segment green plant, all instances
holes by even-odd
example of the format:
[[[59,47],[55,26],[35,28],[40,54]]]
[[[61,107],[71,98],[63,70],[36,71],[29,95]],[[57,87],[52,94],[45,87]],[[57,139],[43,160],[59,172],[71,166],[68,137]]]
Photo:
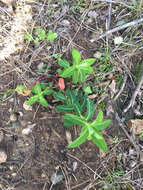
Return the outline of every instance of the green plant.
[[[110,124],[111,120],[107,120],[103,121],[103,112],[99,111],[95,120],[92,119],[94,115],[95,109],[93,101],[86,96],[91,93],[90,85],[84,86],[83,89],[77,88],[74,90],[68,90],[64,91],[64,87],[59,89],[63,89],[57,92],[52,90],[54,89],[51,82],[48,87],[42,82],[38,81],[30,89],[34,95],[27,100],[27,105],[31,105],[37,102],[40,102],[42,106],[46,107],[49,106],[45,96],[50,94],[57,100],[62,102],[62,104],[56,106],[57,111],[65,114],[62,119],[65,126],[69,127],[75,125],[81,126],[80,136],[70,144],[66,147],[71,148],[75,148],[83,143],[87,140],[91,140],[101,149],[105,152],[109,151],[108,150],[107,145],[103,136],[101,132],[103,130]],[[65,60],[59,59],[59,65],[65,68],[59,71],[60,77],[68,78],[72,76],[73,83],[77,83],[80,77],[81,82],[84,82],[87,74],[93,73],[93,69],[91,66],[96,60],[93,58],[82,60],[79,51],[73,49],[72,54],[73,62],[71,67],[69,62]],[[27,91],[23,85],[19,85],[16,89],[18,93],[23,95],[29,93],[29,89]],[[63,86],[63,78],[59,78],[59,82],[61,81]],[[43,33],[43,39],[45,34]]]
[[[47,34],[46,31],[44,29],[40,28],[41,29],[36,29],[33,34],[33,35],[28,34],[30,33],[25,34],[24,39],[28,41],[28,42],[32,42],[33,41],[34,43],[38,43],[40,41],[47,40],[51,43],[55,42],[54,41],[58,36],[58,35],[50,30],[49,30]]]
[[[53,93],[54,91],[48,87],[43,90],[42,91],[42,87],[40,83],[38,82],[37,81],[36,85],[31,88],[31,90],[35,95],[30,98],[27,102],[27,105],[31,105],[39,101],[40,102],[42,106],[46,107],[48,106],[48,102],[47,101],[44,97],[45,95],[49,95]]]
[[[8,95],[15,93],[15,90],[14,89],[10,89],[4,92],[0,92],[0,100],[3,101],[8,97]]]
[[[94,104],[92,100],[82,94],[82,93],[78,96],[76,91],[68,90],[66,93],[66,97],[65,95],[61,93],[55,94],[55,98],[61,100],[66,104],[64,105],[60,105],[56,107],[58,111],[63,112],[73,112],[68,114],[67,114],[63,117],[63,121],[65,126],[70,126],[75,125],[73,124],[79,125],[83,128],[81,128],[80,136],[74,141],[69,145],[66,147],[70,148],[74,148],[80,145],[86,141],[87,140],[91,140],[101,149],[105,152],[109,151],[108,150],[107,145],[102,135],[101,130],[103,130],[109,125],[111,121],[109,120],[103,121],[103,113],[101,110],[98,114],[96,120],[92,121],[91,120],[93,116],[95,111],[94,106]]]
[[[66,78],[72,77],[72,82],[76,85],[80,78],[80,80],[83,84],[84,81],[85,83],[86,77],[88,74],[92,74],[94,71],[92,67],[91,66],[95,61],[95,59],[94,58],[84,59],[86,60],[81,60],[81,58],[80,54],[78,50],[74,49],[73,51],[72,49],[72,57],[73,61],[71,66],[70,63],[66,60],[62,60],[61,58],[58,62],[59,65],[65,68],[63,70],[62,72],[60,69],[59,73],[61,77]]]
[[[19,94],[20,94],[24,93],[26,89],[24,85],[19,85],[15,88],[17,89],[10,89],[4,92],[0,92],[0,94],[3,96],[0,98],[3,102],[7,97],[8,95],[13,94],[16,92]]]

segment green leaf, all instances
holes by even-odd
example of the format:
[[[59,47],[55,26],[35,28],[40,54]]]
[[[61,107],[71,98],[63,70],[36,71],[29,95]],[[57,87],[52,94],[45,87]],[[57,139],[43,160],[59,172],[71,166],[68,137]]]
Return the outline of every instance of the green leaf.
[[[84,131],[77,139],[67,146],[67,148],[74,148],[80,145],[85,142],[88,136],[88,130],[87,129],[85,130]]]
[[[51,42],[52,44],[54,41],[58,36],[55,32],[54,34],[50,29],[47,35],[47,40]]]
[[[33,41],[33,37],[28,33],[24,35],[24,39],[28,41],[29,42]]]
[[[60,112],[71,112],[73,110],[73,106],[71,105],[60,105],[56,106],[57,111]]]
[[[66,93],[68,97],[70,100],[70,101],[72,105],[75,101],[76,100],[75,91],[71,90],[67,90]]]
[[[44,29],[39,29],[37,32],[37,36],[38,36],[40,40],[44,40],[46,37],[46,33]]]
[[[31,86],[30,91],[31,89],[32,93],[35,93],[35,86]]]
[[[80,134],[80,137],[84,132],[86,129],[87,131],[87,126],[83,126],[85,127],[82,127]]]
[[[86,72],[86,73],[91,74],[94,72],[93,68],[89,66],[88,67],[84,67],[80,66],[77,68],[79,69]]]
[[[64,70],[63,71],[61,75],[60,76],[64,78],[69,78],[73,73],[75,69],[72,65],[71,67],[67,68]]]
[[[73,73],[72,78],[72,82],[75,84],[77,84],[79,76],[79,72],[76,68],[75,71]]]
[[[83,126],[88,126],[88,124],[85,119],[80,117],[73,114],[67,114],[63,117],[70,121],[74,124],[75,124]]]
[[[75,49],[73,49],[72,52],[73,63],[74,65],[78,65],[80,63],[81,59],[81,57],[79,51]]]
[[[87,121],[91,119],[93,117],[95,109],[95,106],[92,100],[88,98],[87,99],[87,109],[86,116],[85,116]]]
[[[103,118],[103,114],[102,110],[100,110],[96,118],[95,122],[98,122],[96,123],[101,122],[102,122]]]
[[[96,59],[94,58],[88,58],[90,59],[86,59],[80,62],[80,66],[85,67],[87,67],[91,65],[95,62]]]
[[[45,82],[42,81],[40,84],[41,86],[42,91],[43,90],[47,88],[47,84],[46,86]]]
[[[34,93],[40,95],[41,93],[41,87],[39,82],[38,81],[34,87]]]
[[[17,85],[16,89],[15,90],[16,92],[21,93],[22,92],[26,89],[24,85]]]
[[[92,141],[102,150],[105,152],[108,152],[108,148],[103,136],[102,135],[99,131],[96,131],[92,137]]]
[[[73,105],[75,113],[79,115],[81,115],[82,110],[79,103],[77,102],[76,101]]]
[[[41,96],[40,95],[39,100],[42,106],[47,107],[48,105],[48,104],[45,98]]]
[[[87,97],[85,96],[84,95],[83,100],[81,105],[81,109],[82,111],[85,107],[87,103]]]
[[[36,45],[39,41],[39,38],[37,36],[34,40],[34,42]]]
[[[95,131],[92,127],[88,127],[89,134],[87,139],[90,140],[92,140],[92,137]]]
[[[42,93],[42,95],[48,95],[53,94],[54,91],[49,89],[45,89]]]
[[[66,68],[67,68],[71,65],[70,64],[68,61],[61,59],[59,61],[58,59],[58,64],[63,67]]]
[[[64,121],[64,126],[65,126],[69,127],[73,125],[73,123],[72,123],[68,120],[66,118],[62,118],[63,123]]]
[[[96,119],[95,121],[91,123],[91,127],[93,127],[95,129],[99,131],[103,130],[108,127],[108,126],[111,122],[111,120],[107,120],[103,122],[96,122]]]
[[[26,104],[29,105],[31,105],[35,103],[39,100],[39,96],[38,95],[34,95],[36,96],[33,96],[28,100]]]
[[[64,96],[65,95],[60,92],[56,92],[58,93],[54,93],[53,95],[55,99],[62,101],[66,101],[66,97]]]
[[[91,87],[89,86],[85,87],[83,89],[85,93],[85,95],[91,94],[92,92]]]
[[[80,74],[80,78],[82,83],[85,82],[86,78],[86,71],[82,70],[79,70]]]

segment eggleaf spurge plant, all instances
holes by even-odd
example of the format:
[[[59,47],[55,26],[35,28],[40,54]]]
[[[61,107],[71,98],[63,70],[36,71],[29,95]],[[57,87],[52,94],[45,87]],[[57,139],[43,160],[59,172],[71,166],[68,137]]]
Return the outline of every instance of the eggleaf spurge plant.
[[[45,96],[52,94],[54,98],[62,102],[62,104],[56,106],[57,111],[65,114],[62,119],[65,126],[70,127],[74,125],[78,125],[81,126],[81,129],[79,137],[66,147],[71,148],[75,148],[83,143],[87,140],[93,141],[99,148],[105,152],[107,152],[108,148],[104,138],[101,132],[103,130],[110,124],[111,120],[107,120],[103,121],[103,112],[99,111],[95,120],[92,119],[94,115],[95,109],[94,104],[92,100],[88,98],[87,93],[82,92],[77,89],[73,90],[66,90],[65,92],[63,87],[61,91],[55,92],[50,84],[47,84],[50,86],[43,86],[39,81],[30,89],[34,95],[27,100],[27,105],[31,105],[39,101],[41,105],[45,107],[49,106]],[[85,82],[87,75],[93,73],[93,69],[91,66],[96,60],[93,58],[82,60],[79,51],[74,49],[72,52],[72,57],[73,61],[71,66],[68,61],[61,59],[58,62],[60,66],[64,67],[64,69],[59,71],[59,76],[63,78],[67,78],[72,77],[72,81],[76,84],[79,82]],[[16,90],[21,94],[25,90],[21,84]],[[29,91],[26,91],[25,95],[29,94]]]
[[[73,49],[72,52],[72,65],[66,60],[60,59],[58,62],[59,65],[63,67],[64,67],[64,69],[59,71],[59,73],[61,77],[66,78],[72,77],[72,81],[75,85],[76,83],[77,85],[78,81],[85,82],[86,78],[86,77],[88,74],[92,74],[94,71],[92,67],[90,66],[95,62],[95,58],[91,58],[83,60],[81,58],[79,51],[75,49]]]
[[[35,84],[36,85],[31,87],[31,91],[36,95],[34,95],[30,98],[29,99],[27,102],[27,105],[31,105],[39,101],[42,106],[46,107],[48,106],[48,102],[47,101],[44,97],[45,95],[49,95],[53,93],[54,91],[48,87],[43,90],[41,86],[40,82],[38,82]]]
[[[94,121],[91,121],[95,111],[94,106],[94,104],[92,100],[82,94],[81,95],[81,96],[76,95],[76,92],[71,90],[66,91],[66,95],[60,93],[54,97],[64,102],[66,104],[64,105],[60,105],[56,107],[58,111],[63,112],[72,112],[65,115],[63,118],[64,125],[69,127],[73,125],[79,125],[83,128],[81,128],[80,136],[70,144],[66,147],[70,148],[74,148],[80,145],[86,141],[87,140],[92,140],[99,148],[105,152],[109,151],[108,150],[107,145],[103,136],[102,135],[101,131],[103,130],[110,124],[111,120],[109,120],[103,121],[103,112],[99,111],[98,115]]]

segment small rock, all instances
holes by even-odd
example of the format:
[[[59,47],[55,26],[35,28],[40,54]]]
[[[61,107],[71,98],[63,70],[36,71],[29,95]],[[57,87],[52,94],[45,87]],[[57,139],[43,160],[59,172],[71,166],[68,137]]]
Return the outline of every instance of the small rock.
[[[93,19],[91,18],[89,18],[86,23],[88,24],[93,23]]]
[[[40,63],[39,63],[37,67],[39,69],[37,70],[41,70],[44,66],[44,63],[42,62]]]
[[[98,15],[99,14],[95,12],[97,11],[89,11],[88,14],[89,17],[96,19]]]
[[[14,177],[18,174],[16,173],[15,173],[10,174]]]
[[[32,132],[33,128],[37,125],[35,124],[33,124],[31,125],[30,125],[26,128],[22,130],[22,134],[24,135],[28,135]]]
[[[62,173],[63,172],[57,172],[53,173],[50,179],[53,185],[54,185],[60,182],[64,179],[64,177]]]
[[[73,163],[73,169],[74,173],[77,168],[78,163],[75,161]]]
[[[66,20],[62,20],[60,23],[60,24],[68,27],[69,25],[70,27],[70,22],[69,21],[65,19]]]
[[[115,45],[119,45],[123,42],[123,38],[120,36],[114,38],[114,43]]]
[[[95,58],[100,58],[102,55],[102,53],[98,51],[93,55]]]
[[[6,162],[7,158],[7,156],[6,152],[2,149],[0,149],[0,164]]]
[[[46,176],[45,172],[44,174],[43,172],[41,175],[42,178],[45,178]]]
[[[20,128],[21,126],[19,121],[15,121],[17,122],[13,122],[12,127],[14,127],[16,130],[16,128]]]
[[[137,162],[138,161],[131,160],[129,164],[130,168],[134,168],[136,166]]]
[[[11,171],[15,168],[14,167],[13,165],[10,165],[9,168]]]
[[[10,121],[13,122],[17,121],[18,117],[17,114],[13,113],[10,115]]]

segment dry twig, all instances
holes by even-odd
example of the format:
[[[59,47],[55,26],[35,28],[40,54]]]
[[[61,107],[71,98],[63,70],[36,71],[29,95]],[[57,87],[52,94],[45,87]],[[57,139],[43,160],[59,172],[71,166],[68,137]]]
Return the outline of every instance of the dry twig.
[[[117,27],[105,32],[105,33],[102,34],[98,37],[91,39],[90,42],[94,42],[105,37],[106,37],[106,36],[118,31],[126,28],[131,27],[141,22],[143,22],[143,18],[141,18],[136,20],[135,20],[131,22],[127,23]]]
[[[135,102],[135,100],[137,96],[140,91],[140,89],[143,84],[143,72],[142,75],[138,85],[137,86],[134,93],[133,94],[128,106],[126,106],[128,107],[124,109],[124,113],[126,113],[130,108],[134,106]]]
[[[119,91],[114,98],[114,101],[116,101],[119,97],[123,91],[126,84],[127,79],[127,75],[125,75],[124,80],[121,87]]]
[[[126,126],[125,125],[121,120],[118,114],[119,113],[115,113],[115,117],[118,122],[119,125],[124,132],[125,134],[128,138],[131,143],[134,147],[136,151],[137,157],[138,160],[140,158],[140,154],[141,154],[139,146],[137,146],[133,139],[128,133],[125,128]]]

